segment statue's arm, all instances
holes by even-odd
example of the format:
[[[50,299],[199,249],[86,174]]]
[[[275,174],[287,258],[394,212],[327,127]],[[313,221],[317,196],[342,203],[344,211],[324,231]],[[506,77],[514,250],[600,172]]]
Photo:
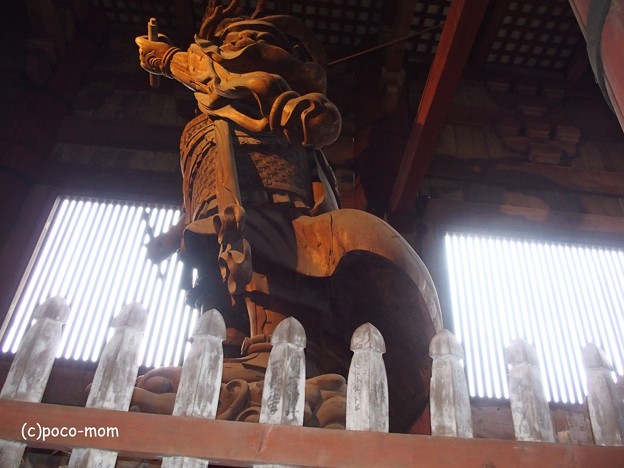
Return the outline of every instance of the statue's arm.
[[[183,51],[179,48],[175,47],[165,35],[159,33],[159,41],[149,40],[148,36],[138,36],[135,41],[139,48],[140,65],[145,70],[154,75],[161,75],[178,81],[192,90],[207,93],[211,91],[206,83],[209,81],[210,69],[207,56],[201,54],[193,53],[193,46],[187,51]],[[200,79],[205,75],[205,80]]]
[[[135,41],[139,47],[141,66],[148,72],[177,80],[196,92],[200,108],[204,112],[230,120],[253,132],[261,132],[270,128],[274,133],[283,134],[290,142],[317,149],[332,143],[338,137],[341,127],[341,119],[338,109],[320,92],[311,92],[301,95],[293,90],[288,82],[280,75],[262,70],[282,71],[296,82],[303,79],[304,71],[317,70],[312,75],[310,89],[323,88],[324,84],[315,65],[310,67],[287,57],[278,47],[258,47],[258,56],[250,55],[248,63],[229,63],[237,69],[237,74],[225,68],[223,58],[219,64],[197,44],[192,44],[186,53],[172,45],[167,37],[160,34],[157,41],[152,41],[146,36],[138,36]],[[292,65],[300,63],[300,70],[288,72],[286,64]],[[256,71],[243,72],[254,64],[258,65]],[[236,107],[233,103],[248,104]]]

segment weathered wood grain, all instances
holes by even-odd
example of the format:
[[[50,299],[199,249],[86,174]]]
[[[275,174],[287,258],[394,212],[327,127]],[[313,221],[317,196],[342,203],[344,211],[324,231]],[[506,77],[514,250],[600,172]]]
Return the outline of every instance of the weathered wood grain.
[[[618,392],[612,377],[613,366],[603,350],[592,343],[588,343],[582,350],[582,356],[585,369],[588,392],[587,399],[590,419],[596,445],[624,446],[624,402]]]
[[[435,335],[430,344],[430,355],[433,359],[430,398],[431,426],[432,436],[446,436],[471,438],[473,435],[472,418],[468,388],[465,373],[460,361],[464,358],[464,351],[458,340],[450,331],[445,329]]]
[[[512,341],[506,350],[506,356],[507,362],[510,366],[509,375],[509,386],[510,402],[516,439],[524,441],[533,441],[554,442],[554,434],[550,411],[544,392],[536,350],[531,344],[522,339],[517,339]]]

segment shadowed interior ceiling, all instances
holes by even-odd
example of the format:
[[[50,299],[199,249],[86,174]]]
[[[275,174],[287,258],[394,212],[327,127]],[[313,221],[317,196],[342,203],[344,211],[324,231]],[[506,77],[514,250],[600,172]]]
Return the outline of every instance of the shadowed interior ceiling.
[[[326,153],[345,182],[363,186],[365,194],[351,203],[381,215],[412,210],[460,79],[487,81],[492,88],[513,79],[519,87],[552,82],[563,88],[586,86],[598,94],[588,62],[585,42],[568,0],[538,1],[497,0],[493,1],[407,0],[388,1],[378,0],[268,0],[264,5],[266,14],[285,13],[299,17],[319,36],[328,56],[329,97],[338,105],[343,116],[343,137]],[[105,44],[75,101],[66,104],[75,110],[98,101],[101,89],[108,85],[128,91],[148,91],[145,73],[138,67],[133,37],[145,33],[147,19],[157,17],[161,31],[182,47],[191,42],[200,25],[205,6],[205,0],[92,0],[88,3],[68,0],[58,2],[30,0],[5,6],[1,46],[4,59],[0,66],[1,98],[6,105],[0,116],[9,119],[10,109],[25,88],[41,87],[69,50],[59,36],[76,36],[80,42],[92,40]],[[145,148],[176,152],[178,128],[169,127],[154,133],[152,115],[136,118],[133,127],[115,128],[115,121],[106,129],[81,117],[74,127],[65,122],[60,133],[67,143],[100,144],[107,138],[112,144],[132,146],[133,135],[157,134],[152,138],[140,138]],[[177,117],[185,120],[195,112],[191,94],[167,82],[157,92],[175,97]],[[77,11],[106,17],[108,31],[102,42],[76,21]],[[372,132],[388,136],[381,155],[369,136]],[[241,0],[240,5],[251,12],[256,6],[255,0]]]

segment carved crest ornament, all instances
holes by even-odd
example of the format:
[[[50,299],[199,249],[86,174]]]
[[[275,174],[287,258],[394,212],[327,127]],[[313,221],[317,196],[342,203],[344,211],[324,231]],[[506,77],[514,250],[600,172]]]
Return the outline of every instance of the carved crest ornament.
[[[388,343],[386,361],[390,391],[390,430],[404,431],[427,405],[430,362],[427,351],[430,338],[443,327],[435,285],[423,263],[406,241],[384,221],[363,211],[340,208],[336,179],[320,148],[337,140],[341,130],[341,116],[335,105],[326,98],[325,54],[319,41],[301,20],[288,15],[263,15],[262,0],[249,16],[232,0],[227,7],[210,0],[199,32],[186,50],[174,46],[152,23],[149,35],[137,37],[141,66],[152,75],[175,80],[193,91],[200,112],[184,128],[180,143],[184,215],[167,233],[152,240],[147,247],[151,258],[158,262],[178,250],[188,272],[197,271],[195,284],[187,284],[187,302],[203,312],[216,308],[223,315],[227,329],[223,375],[224,391],[217,418],[256,421],[260,382],[264,377],[273,329],[285,318],[293,316],[304,325],[309,343],[306,352],[309,395],[307,425],[341,427],[340,414],[327,415],[327,402],[345,392],[344,376],[348,365],[349,338],[354,329],[367,321],[379,328]],[[132,403],[141,411],[171,412],[179,375],[179,368],[154,369],[139,379]]]

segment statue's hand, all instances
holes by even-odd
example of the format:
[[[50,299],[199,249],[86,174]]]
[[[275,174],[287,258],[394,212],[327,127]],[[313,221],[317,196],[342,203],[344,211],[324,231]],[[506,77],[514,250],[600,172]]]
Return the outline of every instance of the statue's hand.
[[[302,96],[295,97],[285,102],[283,108],[279,105],[274,105],[271,111],[272,128],[275,129],[278,120],[283,133],[292,143],[314,148],[320,148],[334,142],[340,134],[341,128],[341,116],[336,106],[323,95],[319,93],[309,93]],[[290,94],[297,95],[291,92],[282,94],[287,98]],[[272,115],[277,113],[281,110],[281,115]]]
[[[167,231],[150,239],[145,245],[147,250],[147,256],[153,263],[157,264],[171,256],[180,247],[184,229],[186,225],[184,216],[181,216],[179,220]]]
[[[169,237],[162,235],[152,239],[145,244],[147,251],[147,256],[153,264],[157,264],[165,260],[175,253],[179,246],[179,242],[175,243],[170,241]]]
[[[139,47],[140,64],[142,68],[152,74],[161,75],[163,74],[163,59],[168,51],[174,47],[168,37],[162,34],[158,34],[158,41],[152,41],[148,39],[148,36],[139,36],[134,40]]]

